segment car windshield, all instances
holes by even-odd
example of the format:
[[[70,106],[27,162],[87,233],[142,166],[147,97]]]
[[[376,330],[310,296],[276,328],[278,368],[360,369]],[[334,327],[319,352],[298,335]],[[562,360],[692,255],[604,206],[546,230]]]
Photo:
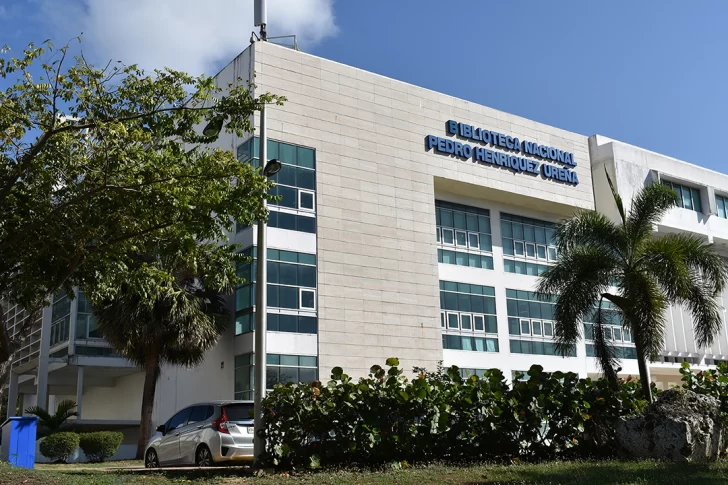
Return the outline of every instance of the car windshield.
[[[253,411],[254,407],[252,403],[241,403],[237,404],[229,404],[224,407],[227,418],[230,421],[247,421],[253,419]]]

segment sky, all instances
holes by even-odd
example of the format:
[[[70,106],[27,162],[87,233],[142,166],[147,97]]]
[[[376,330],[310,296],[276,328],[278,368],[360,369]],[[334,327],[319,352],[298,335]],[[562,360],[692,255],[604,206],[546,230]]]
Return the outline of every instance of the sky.
[[[297,34],[300,48],[307,52],[585,135],[600,134],[728,174],[727,154],[722,149],[728,125],[724,112],[728,111],[728,28],[728,1],[612,0],[605,2],[578,0],[268,0],[269,35]],[[214,74],[248,45],[253,25],[253,0],[0,0],[0,44],[8,44],[16,53],[29,42],[51,38],[59,46],[82,33],[84,53],[98,64],[114,59],[151,69],[167,66],[197,74]]]

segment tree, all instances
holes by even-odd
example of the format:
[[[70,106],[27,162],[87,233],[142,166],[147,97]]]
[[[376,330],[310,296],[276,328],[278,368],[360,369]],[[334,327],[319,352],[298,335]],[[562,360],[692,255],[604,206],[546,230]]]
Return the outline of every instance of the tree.
[[[124,283],[114,297],[95,304],[94,311],[102,335],[119,353],[142,368],[145,373],[141,411],[140,431],[136,458],[142,458],[151,432],[152,415],[156,386],[162,364],[193,366],[202,362],[206,351],[215,346],[218,338],[226,328],[229,318],[221,292],[229,292],[234,288],[236,280],[224,275],[220,276],[204,257],[199,258],[192,266],[187,258],[181,256],[181,251],[171,251],[167,248],[153,256],[151,266],[174,275],[174,279],[162,283],[153,301],[146,296],[147,288],[134,283]],[[210,250],[213,245],[202,245]]]
[[[563,354],[577,342],[581,335],[581,322],[588,315],[596,311],[593,339],[598,362],[606,377],[615,384],[617,358],[614,348],[604,334],[603,329],[609,318],[603,306],[604,299],[612,303],[625,328],[631,331],[635,343],[642,389],[647,399],[652,400],[647,363],[664,349],[665,313],[670,305],[683,305],[692,313],[696,342],[701,347],[709,346],[722,326],[722,312],[716,299],[726,286],[728,275],[724,261],[704,239],[692,234],[678,233],[655,236],[652,229],[667,211],[677,205],[678,199],[674,191],[661,184],[653,184],[641,189],[633,199],[630,211],[627,215],[621,198],[607,176],[621,220],[616,224],[600,213],[582,210],[556,228],[555,237],[559,253],[559,261],[543,273],[538,286],[538,292],[559,295],[554,311],[555,327],[554,336],[558,350]]]
[[[199,240],[226,241],[234,220],[247,225],[266,214],[262,204],[269,182],[256,170],[238,162],[232,152],[210,147],[217,139],[216,130],[200,135],[198,126],[211,126],[242,136],[253,131],[251,120],[254,112],[269,103],[281,103],[285,99],[268,93],[255,97],[245,82],[218,88],[211,77],[193,77],[172,69],[156,70],[151,76],[136,67],[110,63],[99,69],[88,63],[81,52],[72,62],[68,45],[58,50],[48,41],[39,47],[31,44],[18,59],[9,57],[7,46],[0,51],[0,77],[10,84],[0,97],[0,300],[21,305],[32,315],[47,304],[50,296],[61,290],[70,294],[73,286],[82,286],[91,301],[111,298],[134,266],[141,264],[139,254],[162,241],[186,241],[187,252],[180,256],[193,263],[203,251],[208,261],[215,257],[221,267],[230,264],[231,247],[203,248],[194,243]],[[11,357],[27,337],[33,318],[11,336],[5,325],[0,325],[0,390],[6,383]],[[163,283],[174,278],[164,267],[156,267],[145,275]],[[149,284],[151,300],[155,299],[154,285]]]
[[[58,432],[69,418],[78,415],[76,410],[77,403],[71,400],[62,400],[58,405],[55,413],[51,415],[50,413],[40,406],[35,406],[27,408],[25,412],[38,417],[37,439],[47,436],[54,433]]]

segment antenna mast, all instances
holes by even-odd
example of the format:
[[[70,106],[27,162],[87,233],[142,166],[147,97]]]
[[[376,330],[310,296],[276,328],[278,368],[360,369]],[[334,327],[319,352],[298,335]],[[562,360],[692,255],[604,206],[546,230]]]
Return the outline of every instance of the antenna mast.
[[[254,26],[260,26],[260,40],[267,41],[267,34],[266,30],[267,18],[267,0],[254,0]]]

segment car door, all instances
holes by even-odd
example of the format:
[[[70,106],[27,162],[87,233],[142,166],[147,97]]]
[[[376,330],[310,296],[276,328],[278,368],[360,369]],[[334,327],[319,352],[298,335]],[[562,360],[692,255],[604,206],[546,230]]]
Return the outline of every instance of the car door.
[[[184,409],[173,416],[167,423],[164,435],[160,441],[157,452],[158,458],[161,465],[167,465],[174,464],[180,461],[180,451],[179,447],[180,429],[185,426],[192,408],[190,407]]]
[[[200,441],[202,435],[205,427],[210,425],[210,419],[213,414],[213,406],[209,405],[193,406],[193,408],[187,421],[187,425],[180,429],[180,435],[179,439],[180,449],[180,458],[182,463],[187,464],[195,464],[195,455],[197,446]]]

